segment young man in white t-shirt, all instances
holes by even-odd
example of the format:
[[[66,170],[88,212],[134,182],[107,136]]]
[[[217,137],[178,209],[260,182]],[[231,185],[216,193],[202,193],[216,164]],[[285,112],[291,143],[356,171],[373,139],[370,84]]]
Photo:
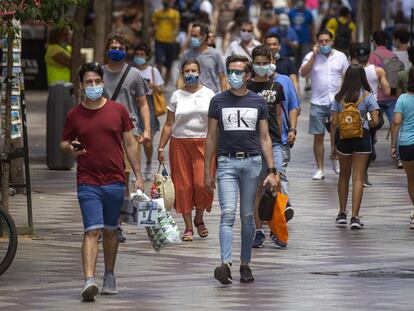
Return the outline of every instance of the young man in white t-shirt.
[[[162,92],[162,88],[164,84],[164,81],[157,67],[148,65],[147,61],[151,54],[151,51],[147,45],[142,43],[135,47],[133,62],[137,67],[146,83],[149,89],[146,95],[149,108],[150,116],[151,140],[146,142],[144,145],[144,150],[146,157],[146,166],[144,172],[144,179],[148,181],[152,179],[152,169],[153,139],[154,135],[160,130],[160,123],[155,113],[153,94],[153,91]],[[140,113],[138,113],[138,121],[139,119],[138,127],[140,131],[143,131],[142,122],[142,117]]]

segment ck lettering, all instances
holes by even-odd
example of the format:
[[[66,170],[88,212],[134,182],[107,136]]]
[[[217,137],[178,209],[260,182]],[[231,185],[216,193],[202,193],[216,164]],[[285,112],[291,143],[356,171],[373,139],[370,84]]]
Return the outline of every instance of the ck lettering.
[[[256,129],[258,113],[258,110],[254,108],[223,108],[222,113],[223,127],[225,131],[255,131]]]

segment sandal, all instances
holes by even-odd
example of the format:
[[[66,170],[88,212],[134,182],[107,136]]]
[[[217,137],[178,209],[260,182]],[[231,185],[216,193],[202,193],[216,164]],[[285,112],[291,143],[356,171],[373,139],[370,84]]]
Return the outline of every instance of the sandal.
[[[202,238],[207,238],[209,233],[209,232],[204,223],[205,222],[196,223],[194,217],[194,225],[197,229],[197,231],[198,235]]]
[[[182,241],[185,241],[189,242],[193,241],[193,234],[194,236],[193,230],[189,229],[186,229],[182,237]]]

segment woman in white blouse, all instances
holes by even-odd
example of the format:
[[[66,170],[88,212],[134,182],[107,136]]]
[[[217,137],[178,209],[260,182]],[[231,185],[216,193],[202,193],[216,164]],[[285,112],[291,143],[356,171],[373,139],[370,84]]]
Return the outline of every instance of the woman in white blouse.
[[[176,212],[182,214],[186,228],[183,237],[183,241],[192,241],[194,233],[193,222],[198,234],[201,238],[205,238],[209,235],[203,217],[204,211],[210,212],[213,199],[213,195],[206,192],[204,188],[204,151],[207,132],[208,112],[210,101],[215,94],[212,90],[199,84],[200,64],[196,59],[188,59],[183,63],[181,68],[185,85],[183,89],[178,89],[172,94],[168,109],[167,119],[163,127],[158,150],[158,161],[164,161],[164,148],[170,139],[169,155],[171,174],[175,187],[176,196],[174,205]],[[192,211],[195,207],[196,213],[192,220]]]

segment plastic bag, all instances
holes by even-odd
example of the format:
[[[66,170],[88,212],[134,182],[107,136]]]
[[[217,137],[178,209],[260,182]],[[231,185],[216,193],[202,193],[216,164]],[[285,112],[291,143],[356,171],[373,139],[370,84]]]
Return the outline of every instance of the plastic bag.
[[[176,223],[174,219],[169,212],[165,209],[164,205],[164,201],[161,197],[159,199],[152,200],[157,203],[158,212],[157,219],[157,224],[154,226],[146,227],[146,231],[150,240],[151,244],[155,251],[159,252],[163,248],[168,245],[172,244],[181,243],[180,232]]]

